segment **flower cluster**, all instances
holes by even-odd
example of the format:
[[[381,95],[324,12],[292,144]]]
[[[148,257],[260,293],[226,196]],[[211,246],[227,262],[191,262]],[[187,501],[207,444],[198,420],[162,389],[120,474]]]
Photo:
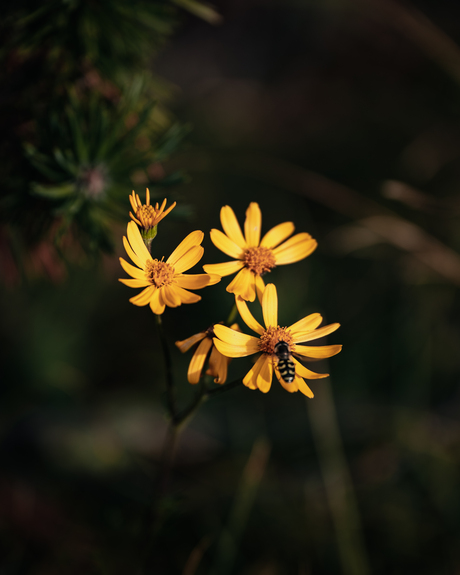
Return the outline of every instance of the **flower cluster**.
[[[199,301],[201,297],[190,291],[219,283],[221,277],[238,273],[225,290],[234,295],[236,308],[242,320],[257,336],[243,334],[235,323],[230,326],[220,322],[176,344],[182,354],[196,346],[187,374],[188,381],[194,385],[200,381],[207,361],[206,375],[213,376],[215,383],[222,384],[226,382],[230,359],[261,354],[241,382],[248,388],[268,392],[271,386],[274,372],[282,387],[290,392],[298,391],[311,398],[314,394],[304,380],[323,378],[329,376],[311,371],[298,360],[312,361],[331,357],[341,351],[342,345],[307,346],[302,344],[322,338],[338,329],[338,322],[319,328],[323,318],[317,313],[311,314],[288,327],[278,325],[278,294],[274,284],[265,285],[263,276],[279,265],[284,265],[302,260],[315,250],[317,243],[308,233],[294,234],[293,222],[284,222],[272,228],[261,239],[262,217],[258,203],[252,202],[247,209],[243,233],[233,210],[228,206],[222,207],[220,215],[223,231],[211,229],[211,239],[215,246],[235,260],[218,264],[203,265],[204,274],[183,274],[201,260],[204,250],[201,245],[205,234],[196,230],[186,237],[166,260],[153,258],[150,251],[152,240],[156,235],[158,223],[174,208],[175,202],[165,212],[166,200],[160,205],[150,206],[150,195],[147,189],[146,205],[142,204],[139,197],[133,193],[130,199],[134,214],[127,228],[127,237],[123,238],[124,247],[134,266],[120,258],[121,266],[133,279],[119,279],[122,283],[134,288],[145,288],[129,300],[136,306],[149,305],[154,314],[161,315],[166,308]],[[262,307],[265,328],[255,319],[246,302],[254,302],[256,295]]]

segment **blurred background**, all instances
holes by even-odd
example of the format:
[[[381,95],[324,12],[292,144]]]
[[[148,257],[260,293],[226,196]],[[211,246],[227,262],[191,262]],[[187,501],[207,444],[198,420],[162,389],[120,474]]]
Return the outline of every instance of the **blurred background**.
[[[20,1],[3,12],[0,97],[1,148],[0,247],[1,384],[0,419],[0,573],[7,575],[101,574],[136,573],[199,575],[460,574],[460,324],[460,5],[452,0],[398,2],[391,0],[216,0],[213,7],[190,0]],[[208,400],[182,433],[179,445],[145,563],[145,519],[157,494],[157,479],[167,427],[164,366],[153,313],[128,303],[134,292],[117,281],[125,275],[118,263],[130,208],[127,195],[134,189],[143,198],[147,186],[156,200],[178,201],[176,209],[160,224],[154,250],[165,256],[194,228],[206,232],[204,264],[227,260],[210,242],[208,230],[220,227],[219,208],[230,204],[242,224],[249,201],[258,201],[263,213],[263,232],[285,220],[318,239],[318,249],[303,262],[275,269],[268,278],[278,286],[280,324],[288,326],[313,311],[342,326],[327,342],[344,344],[342,354],[311,367],[332,377],[310,383],[316,398],[286,393],[276,381],[267,395],[240,386]],[[178,401],[186,407],[196,391],[185,379],[192,352],[182,356],[173,344],[226,318],[233,304],[223,282],[201,292],[201,303],[166,310],[162,321],[172,349]],[[252,364],[249,358],[232,361],[228,382],[243,376]]]

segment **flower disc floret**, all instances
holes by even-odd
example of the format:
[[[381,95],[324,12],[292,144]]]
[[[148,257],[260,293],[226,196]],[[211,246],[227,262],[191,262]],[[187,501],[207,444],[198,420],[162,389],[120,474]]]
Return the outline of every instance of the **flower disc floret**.
[[[276,265],[276,260],[272,250],[270,248],[260,247],[249,248],[245,253],[243,260],[247,269],[248,269],[255,274],[261,276],[266,273],[271,271]]]
[[[174,276],[174,268],[169,264],[161,260],[156,259],[152,260],[147,260],[146,263],[145,273],[150,283],[154,285],[158,288],[172,283]]]
[[[294,345],[293,338],[290,332],[287,328],[283,328],[279,327],[268,327],[260,337],[260,351],[264,353],[272,355],[275,354],[275,345],[281,341],[287,342],[291,354],[294,350]]]

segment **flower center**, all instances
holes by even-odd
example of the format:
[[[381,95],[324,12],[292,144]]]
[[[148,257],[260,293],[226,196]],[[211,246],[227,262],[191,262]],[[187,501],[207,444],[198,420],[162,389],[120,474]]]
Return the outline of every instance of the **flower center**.
[[[141,223],[144,228],[147,229],[154,227],[156,223],[155,221],[157,217],[157,212],[153,206],[149,205],[142,205],[137,208],[136,213],[136,217]]]
[[[272,250],[270,248],[262,247],[252,247],[246,251],[243,258],[245,265],[249,270],[258,275],[262,275],[267,272],[271,271],[276,265],[275,257]]]
[[[151,283],[157,287],[161,287],[165,285],[169,285],[171,283],[174,276],[174,268],[169,264],[165,262],[155,259],[153,260],[147,260],[145,267],[145,273],[147,278]]]
[[[260,350],[264,353],[273,355],[275,352],[275,346],[279,341],[283,341],[287,343],[291,352],[293,351],[293,338],[290,332],[287,328],[283,328],[278,326],[279,327],[270,327],[261,335],[259,344]]]

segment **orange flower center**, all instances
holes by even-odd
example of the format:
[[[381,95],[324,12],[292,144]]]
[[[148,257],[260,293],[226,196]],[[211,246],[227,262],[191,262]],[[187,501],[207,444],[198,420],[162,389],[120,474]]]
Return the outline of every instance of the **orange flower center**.
[[[147,278],[151,283],[157,287],[162,287],[162,286],[171,284],[174,276],[174,268],[169,264],[165,262],[156,259],[152,260],[147,260],[145,267],[145,273]]]
[[[264,353],[272,355],[275,353],[275,346],[279,341],[283,341],[287,343],[291,352],[293,351],[293,338],[290,331],[286,328],[284,328],[277,326],[279,327],[270,327],[264,331],[260,338],[260,345],[259,343],[260,350]]]
[[[157,216],[157,212],[153,206],[149,205],[142,205],[137,208],[136,213],[136,218],[140,221],[142,225],[146,230],[155,226],[157,222],[156,220]]]
[[[262,275],[267,272],[271,271],[276,265],[275,257],[272,250],[270,248],[262,247],[252,247],[247,250],[244,255],[243,258],[245,265],[249,270],[258,275]]]

